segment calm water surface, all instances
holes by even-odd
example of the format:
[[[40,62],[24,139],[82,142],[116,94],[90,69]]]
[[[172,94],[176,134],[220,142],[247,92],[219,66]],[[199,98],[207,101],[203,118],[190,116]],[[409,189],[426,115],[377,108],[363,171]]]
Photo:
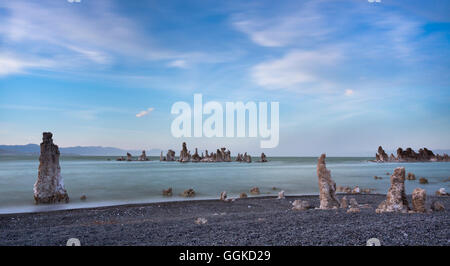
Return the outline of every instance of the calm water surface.
[[[159,157],[153,157],[151,162],[117,162],[114,157],[101,157],[61,156],[60,162],[65,185],[71,200],[70,204],[61,204],[46,206],[34,206],[33,187],[37,177],[38,156],[0,156],[0,213],[41,211],[47,210],[101,206],[129,203],[136,203],[186,199],[178,195],[186,189],[192,188],[197,192],[195,199],[218,198],[220,193],[225,190],[231,198],[237,196],[242,192],[248,193],[250,188],[258,185],[262,195],[275,195],[279,192],[271,187],[275,187],[284,190],[287,195],[318,194],[316,170],[317,158],[307,157],[285,157],[269,158],[269,163],[195,163],[159,162]],[[389,187],[389,177],[386,173],[392,173],[395,167],[405,166],[407,172],[414,172],[417,178],[426,177],[430,182],[426,185],[420,185],[418,181],[406,181],[407,194],[411,194],[413,189],[417,187],[425,188],[429,195],[442,187],[450,192],[450,182],[446,181],[450,176],[450,162],[404,163],[388,163],[380,164],[368,162],[371,158],[328,157],[327,166],[331,171],[332,177],[337,185],[348,186],[358,185],[362,188],[374,188],[376,193],[385,193]],[[161,191],[172,186],[174,193],[173,197],[163,197]],[[87,201],[80,201],[81,195],[87,195]],[[375,180],[373,175],[381,176],[383,180]]]

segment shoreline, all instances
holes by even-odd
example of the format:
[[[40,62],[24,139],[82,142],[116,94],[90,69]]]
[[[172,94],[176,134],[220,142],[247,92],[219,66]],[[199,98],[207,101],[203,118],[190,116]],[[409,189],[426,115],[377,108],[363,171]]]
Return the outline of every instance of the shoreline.
[[[62,211],[83,210],[118,207],[128,207],[143,206],[153,204],[167,203],[186,202],[213,201],[217,201],[220,197],[178,197],[171,199],[173,197],[167,197],[167,200],[161,200],[161,198],[156,199],[153,201],[149,201],[145,200],[141,201],[133,201],[128,203],[120,202],[115,203],[113,202],[97,202],[93,202],[92,205],[99,204],[95,206],[87,206],[77,207],[69,206],[65,208],[66,204],[61,203],[59,204],[47,204],[20,206],[17,208],[23,208],[27,207],[30,208],[35,207],[39,208],[40,207],[45,210],[30,211],[10,212],[1,212],[2,208],[0,208],[0,217],[7,215],[30,214],[36,214]],[[248,196],[248,199],[257,198],[272,198],[276,199],[278,191],[277,193],[271,194],[256,195],[252,195]],[[296,197],[319,197],[319,193],[315,194],[287,194],[285,198]],[[347,197],[356,195],[358,194],[348,194],[340,192],[336,192],[336,196],[347,196]],[[380,193],[374,193],[361,193],[358,195],[387,195]],[[84,204],[88,205],[88,202],[82,203],[78,202],[73,204],[81,205]],[[17,207],[6,207],[2,209],[13,209]],[[236,201],[241,199],[237,197],[235,197]]]
[[[288,196],[281,201],[272,196],[256,196],[227,203],[217,200],[194,200],[122,205],[32,213],[0,214],[1,237],[0,245],[39,245],[64,246],[69,238],[78,238],[83,245],[180,245],[184,246],[197,245],[354,245],[364,245],[369,238],[376,237],[380,239],[383,245],[433,245],[450,246],[450,222],[448,218],[448,211],[450,207],[450,197],[427,196],[427,207],[434,200],[440,201],[445,207],[444,211],[425,214],[419,213],[410,214],[392,213],[375,214],[375,209],[386,196],[382,194],[338,194],[338,199],[346,195],[348,199],[355,198],[359,204],[368,204],[370,208],[362,208],[360,213],[346,213],[345,209],[326,210],[312,209],[304,211],[293,211],[291,202],[297,199],[306,200],[314,207],[319,207],[319,195]],[[199,225],[194,222],[198,218],[205,218],[207,223]],[[411,195],[407,195],[408,200],[411,206]]]

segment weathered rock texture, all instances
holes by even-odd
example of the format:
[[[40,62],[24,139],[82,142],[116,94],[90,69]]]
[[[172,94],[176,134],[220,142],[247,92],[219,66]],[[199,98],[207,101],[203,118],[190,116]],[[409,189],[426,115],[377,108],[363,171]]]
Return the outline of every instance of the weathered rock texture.
[[[390,178],[391,182],[391,186],[388,191],[387,195],[386,200],[381,203],[376,210],[377,213],[390,212],[407,212],[409,209],[408,202],[406,198],[404,181],[405,182],[405,167],[397,167],[394,171]]]
[[[434,161],[438,161],[438,162],[442,161],[446,162],[450,161],[448,154],[438,155],[440,154],[435,154],[430,150],[426,148],[420,149],[417,154],[412,148],[408,148],[404,151],[402,148],[398,148],[396,152],[397,156],[392,155],[388,157],[387,155],[381,146],[379,146],[375,161],[378,162],[417,162]]]
[[[285,194],[283,193],[285,193],[283,190],[278,193],[278,198],[276,199],[285,199]]]
[[[326,163],[325,161],[326,155],[322,154],[318,160],[317,169],[318,180],[319,184],[320,200],[320,209],[330,209],[341,206],[339,202],[335,195],[336,190],[336,186],[335,182],[331,178],[331,172],[326,167]]]
[[[425,208],[426,199],[426,192],[425,190],[420,188],[415,188],[412,194],[412,201],[413,211],[422,213],[426,212],[426,206]]]
[[[61,170],[59,162],[59,158],[60,154],[58,146],[53,143],[52,133],[48,132],[43,132],[43,141],[40,145],[40,151],[38,175],[37,181],[34,185],[34,197],[36,204],[45,203],[58,203],[62,202],[69,203],[69,197],[67,192],[64,187],[63,179],[61,175]]]

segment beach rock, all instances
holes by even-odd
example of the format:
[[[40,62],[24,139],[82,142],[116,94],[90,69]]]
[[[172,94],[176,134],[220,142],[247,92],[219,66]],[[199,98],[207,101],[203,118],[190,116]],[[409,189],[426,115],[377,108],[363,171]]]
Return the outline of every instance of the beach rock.
[[[267,159],[265,154],[263,153],[261,153],[261,158],[260,162],[267,162]]]
[[[163,151],[161,151],[160,157],[160,161],[165,161],[166,159],[163,155]]]
[[[254,195],[259,195],[260,193],[260,191],[258,187],[254,187],[250,189],[250,193]]]
[[[427,212],[426,211],[425,203],[426,201],[426,192],[425,190],[420,188],[415,188],[412,194],[412,201],[413,211],[423,213]]]
[[[148,156],[147,158],[145,150],[143,150],[141,155],[138,157],[138,161],[149,161]]]
[[[444,211],[445,209],[444,205],[438,201],[433,201],[431,205],[431,209],[435,212]]]
[[[356,186],[356,187],[352,189],[351,193],[354,194],[360,194],[361,192],[361,188],[360,190],[359,186]]]
[[[356,213],[360,212],[359,204],[357,202],[355,198],[351,198],[349,202],[350,202],[350,206],[348,207],[350,207],[347,211],[347,213]]]
[[[170,188],[166,189],[162,191],[163,196],[172,196],[173,194],[171,186]]]
[[[377,213],[390,212],[407,212],[409,209],[408,203],[405,192],[405,187],[404,183],[405,179],[405,167],[399,167],[394,170],[394,172],[390,178],[391,184],[387,194],[386,200],[381,203],[376,210]]]
[[[43,132],[43,141],[40,145],[40,152],[38,174],[37,180],[34,186],[34,198],[36,204],[47,203],[58,203],[62,202],[67,203],[69,202],[69,197],[67,192],[64,187],[63,179],[61,175],[61,170],[59,162],[60,153],[58,146],[53,143],[52,133],[48,132]]]
[[[336,186],[335,182],[331,178],[331,172],[326,167],[326,163],[325,161],[326,155],[322,154],[318,160],[317,169],[320,197],[320,209],[331,209],[334,207],[339,207],[340,204],[335,195],[336,190]]]
[[[187,190],[185,190],[182,195],[182,196],[187,197],[194,197],[195,195],[195,191],[191,188]]]
[[[222,201],[226,201],[227,199],[227,195],[226,191],[222,191],[224,192],[221,192],[220,196],[220,200]]]
[[[350,207],[353,208],[358,208],[359,206],[359,205],[356,200],[355,198],[351,198],[349,202],[350,203]]]
[[[247,198],[248,197],[246,193],[243,192],[242,194],[241,192],[239,198],[244,199],[242,198]]]
[[[382,146],[379,146],[378,149],[378,151],[376,155],[376,161],[379,162],[388,162],[389,160],[388,156],[383,149]]]
[[[446,192],[445,188],[441,188],[434,193],[438,196],[449,196],[450,194]]]
[[[374,175],[374,179],[377,180],[381,180],[382,178],[383,177],[375,176]]]
[[[80,198],[80,200],[84,201],[88,198],[87,197],[86,195],[82,195]]]
[[[361,188],[361,193],[370,194],[372,190],[373,189],[367,188],[363,188],[362,190]]]
[[[356,208],[350,207],[347,211],[347,213],[359,213],[360,212],[360,208]]]
[[[207,223],[207,219],[206,218],[202,218],[201,217],[197,218],[195,221],[194,220],[195,224],[200,225],[206,224]]]
[[[311,206],[309,202],[307,201],[296,200],[291,204],[293,205],[292,210],[297,210],[301,211],[306,210],[311,208]]]
[[[125,157],[122,156],[118,158],[117,157],[116,161],[126,161]]]
[[[276,199],[285,199],[285,197],[284,193],[285,193],[283,190],[278,193],[278,198]]]
[[[340,208],[344,208],[344,209],[348,208],[348,204],[346,196],[345,196],[341,199],[340,204]]]
[[[409,172],[406,178],[408,180],[415,180],[416,178],[414,173]]]

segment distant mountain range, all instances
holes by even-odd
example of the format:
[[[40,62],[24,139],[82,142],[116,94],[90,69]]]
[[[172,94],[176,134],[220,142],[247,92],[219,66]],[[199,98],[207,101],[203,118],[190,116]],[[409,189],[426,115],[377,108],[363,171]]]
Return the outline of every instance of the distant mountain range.
[[[132,154],[133,156],[137,156],[141,154],[143,150],[125,150],[117,148],[112,147],[90,146],[81,147],[80,145],[75,147],[60,147],[60,153],[63,154],[70,155],[93,156],[126,156],[127,152]],[[40,146],[36,144],[28,144],[26,145],[0,145],[0,155],[40,155]],[[149,150],[145,150],[148,156],[159,156],[161,151],[158,149],[153,149]]]

